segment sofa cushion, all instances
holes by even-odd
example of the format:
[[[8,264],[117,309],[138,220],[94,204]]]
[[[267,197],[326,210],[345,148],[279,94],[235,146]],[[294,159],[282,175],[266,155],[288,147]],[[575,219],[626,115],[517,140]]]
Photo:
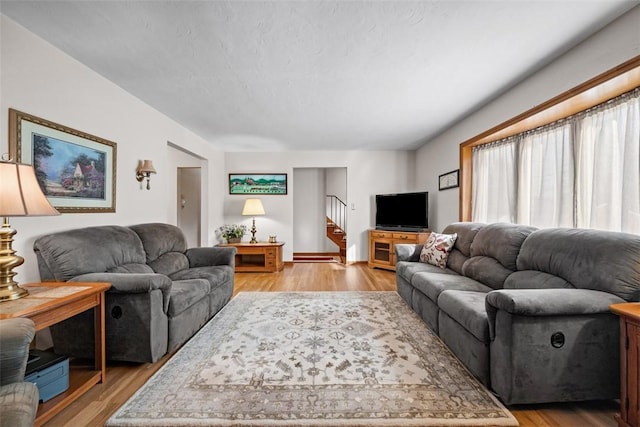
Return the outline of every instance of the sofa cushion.
[[[168,315],[173,318],[199,301],[205,298],[210,291],[210,285],[208,281],[204,279],[192,279],[188,280],[181,280],[173,281],[169,303]]]
[[[35,240],[34,247],[37,256],[41,280],[67,281],[76,276],[88,273],[103,272],[111,271],[119,266],[127,264],[144,264],[146,260],[145,252],[141,241],[137,234],[127,227],[117,226],[95,226],[80,229],[70,230],[43,236]],[[89,247],[91,252],[88,257]]]
[[[187,247],[187,243],[183,233],[179,228],[173,225],[160,223],[148,223],[136,225],[130,227],[139,237],[142,242],[146,256],[146,262],[155,272],[169,276],[173,273],[177,271],[189,268],[189,262],[185,254]]]
[[[584,229],[555,228],[535,231],[523,243],[517,262],[518,270],[536,270],[560,277],[576,288],[598,290],[612,293],[628,301],[640,301],[640,266],[638,255],[640,251],[640,236],[626,233]]]
[[[438,299],[441,293],[446,290],[461,290],[483,292],[490,292],[492,289],[475,280],[455,274],[442,274],[416,273],[413,277],[411,284],[417,289],[431,299],[434,303],[439,303]]]
[[[485,224],[468,222],[457,222],[451,224],[444,228],[443,233],[448,234],[458,234],[453,248],[450,252],[447,261],[447,267],[462,275],[462,270],[464,262],[469,258],[471,244],[479,230],[485,226]]]
[[[504,283],[504,289],[545,289],[568,288],[574,288],[570,283],[560,277],[543,272],[531,270],[526,270],[522,271],[516,271],[508,276]]]
[[[148,261],[148,265],[157,273],[172,276],[174,273],[185,270],[189,268],[189,261],[185,254],[178,252],[167,252],[152,261]]]
[[[419,262],[426,263],[437,266],[443,269],[446,268],[447,259],[450,251],[455,243],[458,234],[449,234],[431,233],[421,252]]]
[[[516,269],[516,260],[524,240],[536,229],[533,227],[502,223],[488,224],[478,231],[471,245],[471,256],[464,264],[462,273],[495,289],[503,288],[505,279]]]
[[[443,269],[433,265],[424,263],[407,261],[401,261],[396,263],[396,275],[402,277],[410,283],[414,274],[420,272],[439,273],[459,275],[454,271],[447,268]]]
[[[146,264],[140,263],[129,263],[131,264],[126,264],[118,266],[107,271],[109,273],[119,273],[140,274],[153,274],[154,272],[152,268]]]
[[[184,253],[187,249],[187,244],[184,235],[180,229],[173,225],[161,223],[148,223],[130,226],[131,229],[138,234],[146,252],[148,261],[152,261],[164,254],[168,252],[179,252]]]
[[[488,318],[485,306],[485,299],[488,293],[480,292],[468,291],[446,290],[440,294],[438,301],[439,308],[462,326],[475,337],[479,340],[485,343],[489,343],[489,325]]]
[[[212,287],[214,289],[219,286],[230,280],[233,280],[233,275],[234,271],[233,267],[227,266],[211,266],[207,267],[201,267],[191,268],[179,271],[169,276],[173,280],[204,279],[208,281]]]

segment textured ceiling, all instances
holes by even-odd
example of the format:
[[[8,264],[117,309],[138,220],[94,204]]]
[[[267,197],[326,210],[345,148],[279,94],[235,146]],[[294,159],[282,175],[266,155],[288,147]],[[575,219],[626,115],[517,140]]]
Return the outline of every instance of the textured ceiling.
[[[636,5],[638,1],[602,0],[572,1],[271,1],[1,1],[0,12],[33,32],[197,134],[228,151],[414,149]]]

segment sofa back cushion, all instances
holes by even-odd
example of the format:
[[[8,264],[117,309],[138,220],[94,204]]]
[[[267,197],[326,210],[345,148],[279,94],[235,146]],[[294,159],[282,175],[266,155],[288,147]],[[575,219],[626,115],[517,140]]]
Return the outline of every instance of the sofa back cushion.
[[[176,272],[189,268],[189,261],[185,254],[187,247],[187,243],[183,233],[179,228],[173,225],[160,223],[149,223],[136,225],[130,227],[139,237],[142,242],[146,256],[146,263],[157,273],[169,276]]]
[[[76,229],[43,236],[34,241],[34,250],[37,257],[41,280],[66,281],[83,274],[101,272],[111,272],[130,264],[135,265],[146,264],[146,259],[144,249],[138,235],[126,227],[109,225],[111,226],[99,226]]]
[[[455,271],[460,274],[462,273],[463,264],[469,259],[471,248],[471,244],[479,230],[486,224],[469,222],[457,222],[449,225],[443,230],[442,234],[457,234],[457,236],[453,249],[451,250],[447,259],[447,267]]]
[[[640,301],[640,236],[631,234],[597,230],[560,228],[536,230],[524,242],[517,260],[517,268],[522,271],[533,270],[556,276],[572,286],[578,288],[610,292],[628,301]]]
[[[527,237],[537,229],[533,227],[514,224],[500,223],[487,225],[478,231],[471,245],[470,258],[463,264],[463,274],[480,282],[494,289],[502,289],[506,278],[516,270],[516,262],[521,246]]]

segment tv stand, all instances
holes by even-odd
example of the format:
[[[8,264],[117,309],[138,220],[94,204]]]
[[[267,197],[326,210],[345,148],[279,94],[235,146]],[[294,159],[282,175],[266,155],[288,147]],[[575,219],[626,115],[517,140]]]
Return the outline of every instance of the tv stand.
[[[424,244],[430,235],[429,231],[416,232],[404,231],[389,231],[373,229],[369,231],[369,253],[368,266],[371,268],[381,268],[395,271],[395,244]]]
[[[387,227],[381,226],[383,227],[376,227],[375,231],[376,230],[381,231],[388,231],[400,233],[404,233],[408,232],[410,233],[414,232],[421,233],[429,232],[429,230],[425,228],[417,227]]]

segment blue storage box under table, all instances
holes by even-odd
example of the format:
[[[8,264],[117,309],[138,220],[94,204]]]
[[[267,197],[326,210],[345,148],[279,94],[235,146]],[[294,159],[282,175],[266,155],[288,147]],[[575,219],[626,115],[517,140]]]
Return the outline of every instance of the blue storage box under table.
[[[40,401],[45,402],[69,389],[69,358],[66,356],[58,355],[50,351],[30,350],[25,376],[25,381],[34,383],[38,388]]]

